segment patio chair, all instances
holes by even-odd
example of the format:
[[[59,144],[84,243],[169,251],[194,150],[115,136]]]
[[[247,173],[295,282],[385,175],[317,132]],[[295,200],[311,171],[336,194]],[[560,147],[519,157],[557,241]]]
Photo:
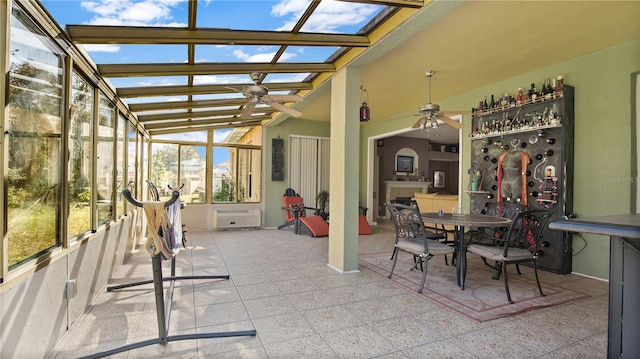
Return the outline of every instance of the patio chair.
[[[470,230],[465,233],[465,240],[467,244],[497,245],[498,241],[505,236],[510,227],[479,227]],[[490,216],[494,216],[507,218],[514,220],[519,213],[525,211],[526,207],[518,203],[510,202],[488,202],[482,210],[482,214]],[[488,263],[485,257],[482,257],[484,264],[497,270],[494,275],[494,279],[498,279],[500,273],[496,265],[492,265]]]
[[[420,264],[422,271],[421,283],[418,292],[422,294],[426,280],[428,269],[428,262],[434,255],[445,255],[454,253],[454,248],[431,237],[433,236],[426,229],[418,208],[396,203],[388,203],[387,207],[394,222],[396,233],[396,242],[394,248],[395,253],[393,262],[389,277],[391,278],[395,269],[400,251],[408,253],[414,256],[414,267],[410,270],[416,270]]]
[[[518,264],[522,263],[531,262],[533,267],[536,281],[541,296],[544,296],[538,277],[536,261],[538,256],[542,253],[539,248],[544,229],[545,229],[552,214],[552,210],[530,210],[517,213],[505,235],[493,244],[480,244],[472,243],[467,246],[467,252],[476,254],[488,259],[496,262],[497,269],[500,270],[504,279],[505,289],[509,303],[513,304],[509,288],[507,274],[507,265],[512,264],[516,265],[517,273],[521,275]],[[498,279],[499,275],[493,279]]]
[[[451,244],[454,242],[449,242],[446,231],[445,231],[443,226],[441,226],[442,230],[442,233],[437,226],[431,226],[425,224],[426,233],[431,237],[429,238],[440,241],[444,239],[443,243]],[[400,204],[407,205],[412,207],[417,208],[419,213],[420,211],[417,201],[409,199],[405,202],[391,201],[391,203],[396,204]],[[394,224],[394,228],[396,228],[396,244],[398,240],[397,232],[397,225],[391,212],[391,208],[387,207],[389,210],[391,219]],[[393,260],[397,252],[397,248],[394,247],[390,260]],[[445,255],[445,263],[448,265],[447,257]]]
[[[297,194],[293,189],[287,188],[283,197],[284,206],[281,208],[285,210],[285,223],[279,226],[278,229],[285,228],[294,225],[294,234],[301,234],[303,229],[307,231],[312,237],[319,237],[328,236],[329,230],[329,225],[320,215],[320,209],[306,206],[304,204],[304,199]],[[307,217],[307,210],[313,210],[313,215]]]
[[[497,228],[489,227],[480,227],[469,230],[465,235],[469,243],[495,245],[499,239],[505,235],[509,228],[510,227],[501,227]],[[488,202],[482,210],[482,214],[490,216],[494,216],[508,218],[512,220],[516,218],[517,214],[525,211],[526,207],[518,203],[510,202]]]

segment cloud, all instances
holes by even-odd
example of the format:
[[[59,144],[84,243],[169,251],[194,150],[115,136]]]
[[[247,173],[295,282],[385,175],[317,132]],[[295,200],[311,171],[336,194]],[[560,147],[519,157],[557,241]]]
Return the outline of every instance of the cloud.
[[[220,130],[214,131],[214,142],[221,143],[219,142],[224,142],[229,135],[233,130],[234,129],[222,129]],[[224,165],[224,162],[219,164],[220,165]]]
[[[228,84],[247,83],[250,79],[246,76],[231,76],[227,75],[223,76],[209,75],[195,75],[194,78],[194,84],[197,85],[220,84]]]
[[[146,0],[142,1],[122,0],[103,0],[99,1],[82,1],[81,6],[88,11],[96,15],[87,23],[95,25],[114,25],[137,26],[185,26],[187,25],[172,21],[172,10],[176,7],[185,3],[185,0]]]
[[[276,52],[262,53],[250,55],[240,50],[233,51],[233,55],[240,60],[247,62],[270,62],[274,57]],[[296,56],[296,54],[284,53],[281,57],[279,61],[286,61],[291,58]]]
[[[331,0],[322,1],[314,13],[304,25],[301,31],[312,32],[320,32],[333,33],[340,32],[340,28],[346,26],[352,26],[362,24],[369,19],[376,12],[381,8],[379,6],[371,5],[350,3]],[[284,0],[272,7],[272,16],[289,17],[284,24],[275,30],[278,31],[290,31],[296,23],[308,5],[307,1],[303,0]]]
[[[103,45],[97,44],[92,45],[90,44],[82,44],[81,46],[88,52],[100,52],[115,53],[119,51],[120,50],[120,46],[108,44]]]
[[[139,81],[137,82],[137,86],[149,87],[162,86],[169,86],[180,85],[183,83],[178,82],[172,77],[166,77],[162,78],[143,78]]]

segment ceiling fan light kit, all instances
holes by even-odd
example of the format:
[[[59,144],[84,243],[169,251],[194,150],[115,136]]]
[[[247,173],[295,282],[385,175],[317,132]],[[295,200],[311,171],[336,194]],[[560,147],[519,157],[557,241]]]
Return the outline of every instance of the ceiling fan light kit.
[[[428,70],[426,74],[428,81],[428,103],[420,106],[419,113],[423,116],[414,124],[413,128],[418,128],[423,129],[429,126],[436,129],[438,126],[438,120],[440,120],[446,124],[457,129],[463,128],[462,124],[445,115],[440,109],[440,106],[431,102],[431,78],[434,74],[434,70]],[[459,111],[462,113],[466,111]]]

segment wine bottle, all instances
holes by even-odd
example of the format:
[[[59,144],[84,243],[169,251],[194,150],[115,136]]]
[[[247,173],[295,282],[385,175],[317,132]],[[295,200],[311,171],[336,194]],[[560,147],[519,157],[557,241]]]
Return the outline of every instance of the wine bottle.
[[[493,93],[491,96],[491,101],[489,105],[491,109],[494,109],[496,106],[496,104]]]
[[[486,110],[489,108],[487,101],[487,97],[485,95],[483,105],[483,109]]]
[[[549,77],[547,80],[547,89],[546,94],[548,98],[552,98],[554,94],[554,90],[552,86],[551,85],[551,80]]]
[[[529,97],[533,103],[534,103],[539,95],[539,94],[535,86],[535,83],[531,83],[531,88],[529,92],[530,93]]]
[[[516,100],[518,104],[521,104],[523,100],[523,95],[522,88],[518,88],[517,95],[517,100]]]

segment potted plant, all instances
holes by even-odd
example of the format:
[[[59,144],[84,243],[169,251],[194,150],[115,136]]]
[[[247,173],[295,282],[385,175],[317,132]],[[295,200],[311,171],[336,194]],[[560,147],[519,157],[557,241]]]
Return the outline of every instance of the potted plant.
[[[480,170],[479,170],[476,162],[473,162],[470,169],[468,171],[469,176],[470,174],[471,187],[471,191],[476,191],[480,190],[482,181],[482,174]]]
[[[317,194],[316,199],[317,207],[323,212],[325,212],[326,205],[328,201],[329,197],[329,194],[327,190],[322,190]]]

